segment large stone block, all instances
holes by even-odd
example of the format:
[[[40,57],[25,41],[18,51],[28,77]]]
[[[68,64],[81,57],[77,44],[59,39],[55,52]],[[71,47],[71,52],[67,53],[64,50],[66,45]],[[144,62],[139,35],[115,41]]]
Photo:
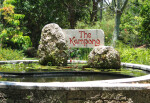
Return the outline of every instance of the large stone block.
[[[113,47],[107,46],[98,46],[100,47],[95,47],[90,53],[88,57],[88,65],[91,67],[106,69],[119,69],[121,66],[120,57],[119,52],[114,49]]]
[[[66,36],[65,40],[66,39],[68,47],[75,48],[92,48],[96,46],[104,46],[104,34],[103,30],[99,29],[63,29],[63,33],[64,32]]]
[[[57,24],[53,23],[49,24],[47,24],[42,30],[40,42],[40,44],[38,48],[38,54],[40,58],[39,62],[41,63],[39,64],[47,65],[49,63],[51,65],[57,65],[55,66],[63,65],[67,65],[67,61],[68,57],[67,52],[66,54],[67,47],[65,39],[65,35],[62,30]]]

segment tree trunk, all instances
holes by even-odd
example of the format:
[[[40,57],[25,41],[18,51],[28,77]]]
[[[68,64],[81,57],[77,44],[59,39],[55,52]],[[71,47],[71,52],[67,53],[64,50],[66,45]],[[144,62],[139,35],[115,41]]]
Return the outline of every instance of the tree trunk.
[[[139,1],[137,0],[135,0],[135,5],[138,6],[139,6]]]
[[[120,1],[121,0],[117,0],[117,8],[115,10],[115,15],[116,13],[115,20],[115,26],[113,34],[113,42],[112,44],[115,48],[116,40],[118,40],[119,34],[119,29],[121,16],[122,12],[121,14]]]
[[[32,46],[36,48],[38,48],[40,39],[41,37],[41,33],[40,28],[38,32],[32,32],[32,36],[29,38],[31,38]],[[33,35],[34,35],[34,36],[33,37]]]
[[[1,37],[0,44],[0,48],[2,48],[2,39]]]
[[[75,11],[73,10],[71,9],[73,8],[69,8],[69,21],[71,29],[74,29],[76,25],[75,15]]]
[[[111,44],[115,47],[116,40],[118,40],[119,34],[119,27],[120,25],[121,13],[119,12],[120,13],[116,12],[115,21],[115,26],[113,34],[113,44]]]
[[[32,46],[36,48],[37,49],[39,45],[39,43],[41,36],[41,28],[37,25],[32,24],[30,27],[30,25],[26,26],[31,29],[28,29],[32,32],[27,35],[30,36],[31,42],[32,42]],[[30,19],[29,22],[31,22]]]
[[[97,17],[96,19],[97,14],[98,4],[99,3],[94,0],[92,0],[93,2],[93,7],[92,12],[90,16],[90,21],[93,22],[91,21],[96,21]]]
[[[102,17],[103,7],[103,0],[101,0],[100,5],[100,21],[102,21]]]
[[[69,14],[69,20],[68,18],[70,25],[71,29],[74,29],[76,25],[77,20],[76,19],[76,12],[73,5],[72,4],[68,4],[67,6]]]

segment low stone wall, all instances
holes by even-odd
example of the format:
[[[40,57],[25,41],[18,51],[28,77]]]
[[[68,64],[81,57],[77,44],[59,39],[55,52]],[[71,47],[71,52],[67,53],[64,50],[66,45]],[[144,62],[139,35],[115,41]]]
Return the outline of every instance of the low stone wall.
[[[97,90],[83,90],[73,91],[57,90],[59,91],[53,90],[55,91],[49,90],[28,90],[4,89],[0,89],[0,103],[149,103],[150,99],[150,90],[112,90],[107,91]]]
[[[101,83],[97,81],[98,82],[65,82],[59,83],[61,82],[47,83],[29,83],[9,82],[0,82],[0,103],[149,103],[150,99],[150,84],[134,84],[128,83],[124,84],[124,83],[113,84],[105,83]]]

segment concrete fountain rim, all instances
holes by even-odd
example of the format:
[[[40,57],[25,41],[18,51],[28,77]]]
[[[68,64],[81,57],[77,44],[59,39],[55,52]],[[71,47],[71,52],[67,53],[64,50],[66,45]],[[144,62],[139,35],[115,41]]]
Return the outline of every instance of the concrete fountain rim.
[[[147,75],[138,77],[129,78],[119,79],[106,80],[94,81],[75,82],[56,82],[42,83],[24,82],[16,82],[0,81],[0,88],[15,89],[30,89],[47,90],[141,90],[150,89],[150,84],[147,84],[133,83],[134,82],[149,80],[150,80],[150,74]],[[135,64],[129,63],[122,63],[120,64],[124,67],[128,67],[145,70],[146,71],[150,71],[150,66],[146,65]],[[0,61],[0,64],[13,63],[18,63],[22,62],[25,63],[29,63],[38,62],[38,60],[13,60],[9,61]],[[69,59],[68,62],[69,64]],[[87,61],[82,61],[85,62]]]

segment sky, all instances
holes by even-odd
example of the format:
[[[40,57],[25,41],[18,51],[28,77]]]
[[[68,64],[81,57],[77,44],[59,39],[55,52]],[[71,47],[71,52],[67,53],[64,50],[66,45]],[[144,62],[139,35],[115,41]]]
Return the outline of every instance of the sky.
[[[111,0],[105,0],[111,2],[113,1]]]

